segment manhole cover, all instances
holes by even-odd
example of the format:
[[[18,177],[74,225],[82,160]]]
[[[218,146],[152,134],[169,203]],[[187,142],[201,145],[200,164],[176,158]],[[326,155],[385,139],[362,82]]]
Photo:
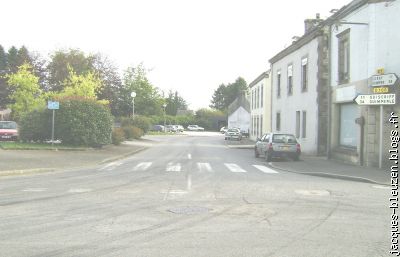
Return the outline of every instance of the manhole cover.
[[[206,213],[210,211],[211,209],[205,207],[191,206],[187,206],[183,207],[180,207],[172,208],[167,211],[169,211],[176,214],[188,214],[186,215],[197,214]]]

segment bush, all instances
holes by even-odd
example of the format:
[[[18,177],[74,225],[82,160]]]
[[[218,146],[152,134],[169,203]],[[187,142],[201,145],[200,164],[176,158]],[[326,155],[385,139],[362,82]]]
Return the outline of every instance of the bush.
[[[125,136],[124,131],[122,128],[115,128],[112,132],[112,143],[115,145],[119,145],[125,140]]]
[[[56,131],[55,131],[57,138],[61,139],[63,143],[74,145],[97,146],[105,145],[111,143],[112,123],[112,118],[110,110],[105,106],[99,103],[95,100],[82,98],[67,98],[60,100],[60,109],[56,111]]]
[[[41,110],[36,110],[25,115],[21,119],[19,123],[19,136],[22,141],[35,141],[42,142],[46,140],[51,140],[52,118],[52,111],[45,109]]]
[[[133,126],[126,126],[122,128],[124,132],[125,138],[128,139],[138,139],[144,135],[144,134],[143,130],[137,127]]]
[[[139,115],[135,116],[135,117],[133,121],[133,125],[138,128],[139,128],[145,133],[150,129],[151,125],[151,119],[147,117],[143,116],[137,116]]]

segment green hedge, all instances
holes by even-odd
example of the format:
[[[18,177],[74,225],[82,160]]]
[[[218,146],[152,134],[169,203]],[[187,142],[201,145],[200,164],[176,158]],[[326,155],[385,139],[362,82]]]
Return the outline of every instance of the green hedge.
[[[75,97],[76,98],[68,98],[60,99],[60,109],[55,111],[55,139],[61,140],[63,144],[89,146],[96,147],[111,143],[112,123],[112,117],[109,109],[95,100]],[[51,127],[52,111],[46,110],[36,111],[26,114],[21,121],[20,135],[22,140],[27,141],[42,141],[51,139]]]
[[[61,139],[63,143],[74,145],[97,146],[111,144],[111,138],[113,119],[110,110],[105,106],[99,103],[95,100],[80,98],[67,98],[60,100],[60,109],[56,111],[56,129],[55,134],[57,138]]]

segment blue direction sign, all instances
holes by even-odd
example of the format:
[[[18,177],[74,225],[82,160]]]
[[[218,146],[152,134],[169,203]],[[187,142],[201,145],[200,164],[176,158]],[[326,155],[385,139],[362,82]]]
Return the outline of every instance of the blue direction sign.
[[[59,102],[52,101],[48,101],[48,109],[53,110],[58,110],[59,108]]]

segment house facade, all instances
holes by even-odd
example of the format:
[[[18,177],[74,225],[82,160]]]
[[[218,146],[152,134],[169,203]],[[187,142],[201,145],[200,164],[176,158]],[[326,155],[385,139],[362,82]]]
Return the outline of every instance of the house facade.
[[[229,105],[228,110],[228,128],[232,128],[235,127],[240,128],[240,130],[245,132],[247,133],[250,129],[250,110],[249,103],[246,97],[245,92],[243,92]]]
[[[330,96],[329,143],[328,153],[329,157],[361,165],[380,167],[385,166],[389,161],[390,131],[392,125],[388,121],[391,112],[400,113],[398,92],[399,82],[392,86],[372,87],[372,76],[379,74],[393,74],[400,75],[400,34],[395,32],[400,24],[400,5],[399,1],[356,0],[343,7],[327,20],[327,24],[330,34],[330,76],[331,92]],[[397,104],[380,106],[376,105],[359,105],[353,101],[360,94],[380,94],[383,93],[397,93]]]
[[[305,21],[305,34],[294,42],[288,47],[270,59],[271,66],[272,88],[272,129],[274,132],[289,133],[294,134],[300,143],[304,153],[315,155],[325,155],[327,148],[327,135],[328,107],[329,75],[328,71],[329,57],[327,31],[323,30],[322,21],[317,15],[316,19],[309,19]]]
[[[250,124],[250,139],[254,140],[258,137],[260,138],[264,133],[272,131],[271,120],[271,71],[269,70],[259,75],[256,79],[249,84],[249,93],[248,95],[250,99],[250,115],[251,119]]]

